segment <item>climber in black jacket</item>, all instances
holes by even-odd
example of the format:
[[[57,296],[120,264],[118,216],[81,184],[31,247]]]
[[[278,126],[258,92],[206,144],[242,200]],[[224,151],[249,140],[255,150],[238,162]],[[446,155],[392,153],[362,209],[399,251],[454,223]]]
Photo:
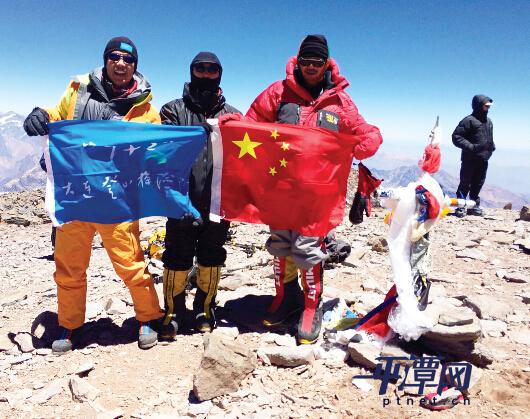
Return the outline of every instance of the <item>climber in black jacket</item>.
[[[495,149],[495,145],[493,139],[493,124],[487,115],[493,101],[492,99],[484,95],[475,95],[472,100],[473,113],[462,119],[452,134],[452,141],[455,146],[462,149],[461,159],[460,182],[456,193],[458,198],[466,199],[468,194],[470,199],[476,201],[476,207],[468,209],[467,213],[473,215],[482,216],[483,212],[480,206],[480,202],[479,193],[485,181],[488,165],[488,161]],[[465,208],[458,208],[454,213],[459,217],[464,217],[465,213]]]
[[[187,276],[193,265],[193,257],[197,256],[197,289],[193,306],[196,330],[202,332],[211,331],[215,326],[214,306],[220,275],[220,270],[226,259],[226,251],[223,246],[227,238],[229,221],[223,220],[219,223],[209,221],[213,165],[211,143],[209,139],[195,162],[189,178],[189,191],[192,203],[201,215],[201,224],[191,218],[176,219],[168,218],[166,226],[165,249],[162,259],[164,266],[164,285],[165,315],[160,333],[161,338],[174,338],[184,320],[185,308],[185,292]],[[178,125],[206,125],[206,118],[216,118],[226,113],[240,113],[237,109],[227,104],[220,88],[222,66],[217,56],[209,52],[201,52],[193,60],[190,66],[191,82],[184,85],[183,97],[172,101],[162,107],[160,114],[163,124]]]

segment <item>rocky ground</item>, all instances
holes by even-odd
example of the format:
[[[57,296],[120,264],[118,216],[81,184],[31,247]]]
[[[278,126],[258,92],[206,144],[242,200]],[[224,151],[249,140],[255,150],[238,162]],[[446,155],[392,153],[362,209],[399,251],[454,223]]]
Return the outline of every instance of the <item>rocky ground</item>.
[[[0,417],[9,417],[197,417],[421,417],[436,414],[418,405],[421,397],[405,394],[392,382],[385,396],[378,395],[379,381],[358,380],[352,385],[352,376],[368,373],[380,351],[353,344],[328,352],[329,344],[298,348],[289,334],[265,332],[257,326],[260,313],[266,306],[273,291],[272,265],[263,245],[268,235],[265,226],[234,224],[232,240],[227,247],[229,255],[218,293],[221,321],[216,333],[204,336],[187,332],[174,341],[143,352],[136,345],[136,325],[129,295],[114,272],[98,237],[94,239],[88,283],[87,322],[76,350],[63,356],[52,356],[49,344],[56,321],[56,291],[53,279],[54,263],[49,261],[51,224],[42,210],[42,192],[1,195],[0,250]],[[433,263],[430,315],[439,324],[419,342],[408,346],[399,341],[383,349],[383,353],[447,353],[450,358],[467,360],[475,364],[468,405],[459,404],[447,412],[448,416],[493,417],[530,417],[526,392],[530,379],[529,291],[530,259],[528,252],[530,222],[521,220],[517,211],[487,209],[485,217],[445,218],[431,234]],[[337,230],[337,236],[353,245],[352,256],[343,264],[333,265],[325,273],[325,297],[344,297],[353,310],[362,314],[382,301],[391,284],[391,270],[384,238],[387,228],[383,223],[383,209],[375,209],[372,217],[356,227],[345,221]],[[145,241],[164,221],[155,218],[142,221],[142,237]],[[160,263],[152,260],[150,268],[154,275],[161,274]],[[191,307],[193,289],[187,300]],[[156,284],[161,298],[161,284]]]

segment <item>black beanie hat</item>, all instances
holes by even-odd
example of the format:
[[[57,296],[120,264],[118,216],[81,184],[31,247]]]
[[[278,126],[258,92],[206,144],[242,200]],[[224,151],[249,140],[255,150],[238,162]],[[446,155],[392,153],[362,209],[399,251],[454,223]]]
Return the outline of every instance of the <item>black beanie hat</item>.
[[[300,45],[298,57],[317,57],[326,60],[329,58],[329,50],[326,37],[324,35],[316,34],[310,34],[312,35],[307,35]]]
[[[193,59],[190,65],[190,73],[193,77],[192,67],[196,65],[202,63],[207,63],[216,64],[219,68],[219,73],[220,75],[219,80],[220,80],[222,73],[222,66],[218,57],[214,53],[210,52],[199,52]]]
[[[134,57],[135,61],[135,65],[137,65],[138,59],[138,54],[137,49],[134,43],[128,38],[123,36],[118,36],[120,37],[115,37],[109,40],[105,48],[103,56],[104,60],[104,66],[106,66],[107,57],[111,52],[116,51],[120,51],[125,52],[129,54]]]

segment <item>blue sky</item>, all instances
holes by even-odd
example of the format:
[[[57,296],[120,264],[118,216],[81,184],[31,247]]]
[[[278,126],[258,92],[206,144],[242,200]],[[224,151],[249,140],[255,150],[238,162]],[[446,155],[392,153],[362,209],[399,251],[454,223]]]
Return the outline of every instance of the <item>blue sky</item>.
[[[494,123],[494,135],[498,148],[530,151],[530,1],[274,1],[163,1],[58,1],[42,2],[0,0],[0,49],[2,58],[0,68],[3,91],[0,97],[0,111],[12,110],[26,115],[35,105],[45,107],[55,104],[72,75],[85,73],[102,64],[102,52],[108,39],[117,35],[128,35],[139,49],[139,70],[147,76],[153,86],[154,102],[158,107],[181,95],[183,83],[189,79],[189,62],[198,51],[209,50],[218,53],[224,68],[222,87],[229,102],[245,112],[256,95],[272,82],[284,77],[287,58],[296,53],[300,40],[308,33],[322,33],[327,36],[331,51],[351,85],[348,91],[367,120],[380,127],[385,139],[384,150],[406,152],[408,145],[424,141],[437,115],[441,118],[446,144],[450,144],[450,134],[460,119],[469,113],[472,95],[483,92],[495,99],[490,115]],[[516,155],[528,167],[529,153]]]

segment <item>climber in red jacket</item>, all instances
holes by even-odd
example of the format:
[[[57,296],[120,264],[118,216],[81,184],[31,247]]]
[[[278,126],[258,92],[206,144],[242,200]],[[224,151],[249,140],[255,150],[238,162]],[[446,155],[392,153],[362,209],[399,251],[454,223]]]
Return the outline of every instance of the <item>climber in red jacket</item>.
[[[382,137],[378,128],[367,123],[359,113],[357,107],[344,89],[350,84],[340,73],[337,63],[330,57],[326,38],[322,35],[308,35],[301,43],[297,56],[290,58],[286,68],[286,78],[273,83],[256,98],[247,113],[246,118],[259,122],[282,123],[324,128],[355,136],[360,140],[354,151],[355,158],[362,160],[375,154],[382,142]],[[298,342],[302,344],[315,342],[318,338],[321,327],[322,318],[323,262],[327,257],[323,243],[324,237],[308,237],[291,230],[279,230],[271,229],[271,236],[267,242],[267,249],[274,257],[274,269],[276,289],[276,296],[268,310],[268,314],[264,322],[265,326],[273,327],[279,325],[296,313],[302,312],[297,331]],[[300,270],[303,293],[298,283],[298,270]]]

